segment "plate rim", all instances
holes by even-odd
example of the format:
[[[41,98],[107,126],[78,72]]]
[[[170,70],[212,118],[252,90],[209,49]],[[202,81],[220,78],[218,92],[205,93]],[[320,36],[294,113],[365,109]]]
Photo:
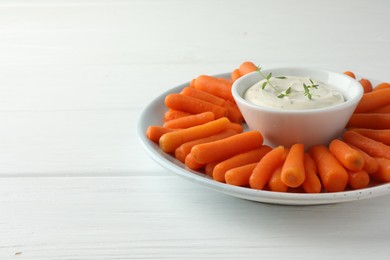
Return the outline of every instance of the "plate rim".
[[[151,110],[157,105],[161,106],[166,95],[170,93],[178,93],[181,89],[190,84],[190,82],[185,82],[169,89],[158,95],[144,107],[138,118],[137,123],[136,134],[143,147],[151,158],[162,167],[179,176],[203,186],[222,193],[238,198],[265,203],[284,205],[312,205],[331,204],[371,198],[382,196],[390,193],[390,183],[386,183],[358,190],[351,190],[340,192],[306,193],[278,192],[263,190],[258,190],[245,187],[240,187],[216,181],[204,174],[190,169],[171,155],[163,152],[158,145],[147,138],[145,134],[147,127],[152,124],[147,124],[147,118],[151,116]],[[220,73],[212,76],[219,77],[229,77],[231,73]],[[161,116],[161,123],[163,121]]]

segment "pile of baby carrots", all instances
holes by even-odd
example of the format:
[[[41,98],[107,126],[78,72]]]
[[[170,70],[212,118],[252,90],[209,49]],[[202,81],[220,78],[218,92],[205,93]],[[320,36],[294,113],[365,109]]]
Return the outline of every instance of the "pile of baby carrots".
[[[312,147],[305,147],[300,142],[289,147],[271,147],[264,144],[262,134],[257,131],[244,132],[242,124],[244,120],[231,94],[231,88],[234,81],[244,75],[256,70],[257,66],[251,62],[245,62],[232,71],[230,79],[201,75],[194,79],[179,93],[168,94],[165,99],[167,110],[164,115],[163,124],[149,126],[146,132],[148,138],[159,145],[162,151],[170,154],[183,163],[190,169],[205,173],[217,181],[233,185],[269,191],[318,193],[323,192],[337,192],[352,189],[360,189],[380,183],[390,182],[390,83],[382,83],[374,87],[368,79],[358,79],[364,89],[364,95],[351,118],[343,135],[333,140],[327,145],[319,144]],[[346,70],[345,74],[356,79],[354,73]]]

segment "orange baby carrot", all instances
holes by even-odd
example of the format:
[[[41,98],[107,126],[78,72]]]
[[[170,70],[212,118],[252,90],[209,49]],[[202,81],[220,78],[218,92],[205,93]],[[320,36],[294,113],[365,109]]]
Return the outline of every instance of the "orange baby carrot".
[[[168,94],[165,99],[165,105],[169,108],[193,114],[196,114],[209,111],[214,113],[215,118],[219,118],[223,117],[227,115],[227,109],[199,99],[193,97],[187,96],[180,94],[175,93],[171,94]]]
[[[283,163],[283,159],[285,155],[285,150],[283,146],[278,146],[269,152],[258,162],[251,175],[249,180],[249,184],[251,188],[260,190],[264,188],[268,182],[276,168],[277,168]]]
[[[236,69],[232,71],[231,75],[231,79],[234,81],[241,77],[241,75],[239,71],[239,69]]]
[[[193,157],[192,154],[188,154],[186,158],[185,159],[185,165],[189,168],[193,170],[198,170],[204,167],[206,165],[202,164],[201,164],[197,162],[196,161]]]
[[[261,146],[261,147],[250,151],[238,154],[227,159],[221,162],[216,165],[213,171],[213,179],[220,182],[225,182],[225,174],[228,170],[244,165],[256,162],[259,162],[262,157],[271,150],[273,150],[268,146]]]
[[[373,89],[371,82],[367,79],[363,78],[362,77],[359,81],[363,88],[364,92],[364,93],[368,93],[372,91]]]
[[[390,104],[383,106],[377,109],[370,111],[372,113],[390,113]]]
[[[335,139],[330,142],[329,147],[330,152],[337,158],[346,169],[353,171],[359,171],[363,169],[365,161],[363,156],[360,152],[353,148],[343,141],[338,139]]]
[[[350,129],[362,135],[375,140],[383,143],[387,145],[390,145],[390,129],[376,129],[358,128],[357,128]]]
[[[229,123],[227,128],[230,129],[231,129],[238,133],[242,133],[243,131],[243,126],[241,124],[235,123],[229,122],[231,123]]]
[[[292,145],[285,161],[282,170],[281,175],[281,179],[288,187],[292,187],[294,188],[299,186],[303,183],[305,179],[304,158],[304,144],[300,143],[297,143]]]
[[[174,131],[176,131],[176,129],[164,128],[166,127],[158,126],[150,126],[147,128],[146,135],[151,141],[158,143],[161,136],[166,133]]]
[[[368,154],[362,150],[351,144],[349,144],[350,146],[360,152],[363,156],[365,161],[364,164],[363,170],[367,172],[368,174],[372,174],[376,172],[378,170],[378,166],[379,167],[376,159]]]
[[[254,169],[257,165],[257,163],[253,163],[241,166],[228,170],[225,175],[226,183],[232,185],[245,187],[249,185],[249,179]]]
[[[348,182],[348,173],[342,165],[333,155],[328,149],[325,145],[315,145],[310,148],[309,151],[310,154],[313,158],[317,165],[320,178],[323,185],[325,189],[329,192],[337,192],[345,190]]]
[[[366,188],[368,185],[370,181],[370,179],[369,175],[366,171],[362,170],[358,171],[348,171],[348,182],[349,186],[353,189],[359,189]]]
[[[353,79],[357,79],[356,78],[355,74],[351,71],[345,71],[342,73],[353,78]]]
[[[283,158],[283,164],[284,162],[285,161],[290,150],[291,149],[287,147],[283,150],[285,150]]]
[[[208,111],[202,113],[191,115],[186,116],[175,119],[170,120],[164,123],[163,126],[167,128],[179,129],[182,128],[188,128],[194,126],[203,124],[214,120],[215,118],[214,113]]]
[[[205,172],[208,176],[213,177],[213,171],[215,167],[219,162],[211,162],[213,163],[209,163],[205,165]]]
[[[213,77],[214,76],[200,75],[195,79],[194,86],[195,88],[209,93],[224,99],[227,100],[231,100],[229,101],[235,102],[233,97],[231,91],[232,82],[226,79]]]
[[[354,113],[350,118],[347,124],[348,129],[349,128],[360,128],[379,129],[389,129],[390,127],[390,114],[384,113],[371,113],[367,112],[369,113]]]
[[[311,156],[307,153],[305,153],[304,156],[305,179],[305,180],[302,185],[302,187],[306,193],[317,193],[321,192],[322,185],[320,180],[318,176],[318,171],[317,166],[315,162]]]
[[[170,132],[162,135],[159,141],[160,148],[165,152],[173,152],[182,144],[194,140],[202,138],[216,134],[227,128],[230,122],[227,118],[224,117],[201,125],[200,125],[184,129],[180,129],[176,131]]]
[[[192,79],[190,82],[189,87],[194,87],[195,83],[195,79]]]
[[[190,87],[185,87],[180,93],[186,96],[189,96],[208,102],[218,106],[225,106],[225,100],[221,98],[207,92],[197,89]]]
[[[226,129],[216,134],[206,137],[198,139],[188,142],[181,144],[175,151],[175,156],[179,161],[184,162],[186,157],[191,151],[192,147],[199,144],[210,142],[226,138],[233,135],[237,134],[234,130],[230,129]]]
[[[235,155],[258,148],[262,146],[263,140],[263,136],[257,131],[248,131],[228,137],[224,139],[202,144],[197,145],[193,147],[191,151],[196,161],[202,164],[206,164],[210,162],[221,161],[225,160]]]
[[[371,111],[377,109],[386,105],[390,103],[390,88],[388,89],[383,89],[363,94],[363,95],[355,110],[355,113],[363,113]]]
[[[390,182],[390,160],[385,158],[376,158],[377,161],[379,166],[378,171],[373,175],[377,181],[384,182]]]
[[[182,117],[190,115],[192,115],[193,114],[181,111],[170,109],[169,109],[165,112],[164,117],[164,122],[165,122]]]
[[[370,138],[364,136],[354,131],[351,130],[344,132],[343,137],[344,141],[353,145],[357,147],[373,157],[380,157],[390,159],[390,146],[386,145],[381,142],[376,141]]]
[[[282,177],[282,170],[283,166],[282,164],[274,170],[268,182],[268,186],[271,191],[282,192],[287,192],[289,187],[283,182]]]
[[[378,90],[390,88],[390,83],[384,82],[383,82],[379,84],[373,89],[373,91],[377,91]]]
[[[243,62],[239,67],[239,71],[241,76],[242,76],[257,70],[258,68],[253,62],[247,61],[245,62]]]
[[[241,112],[236,104],[229,101],[227,101],[225,107],[226,105],[227,111],[227,116],[231,122],[241,124],[244,120]]]

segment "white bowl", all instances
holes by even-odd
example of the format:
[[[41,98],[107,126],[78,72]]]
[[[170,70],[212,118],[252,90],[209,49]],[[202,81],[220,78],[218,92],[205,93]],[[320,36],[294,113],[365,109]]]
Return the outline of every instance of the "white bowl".
[[[299,76],[312,78],[334,87],[343,93],[345,100],[343,103],[323,108],[299,110],[272,108],[258,105],[246,101],[243,97],[247,89],[264,78],[257,72],[250,73],[236,80],[232,87],[232,94],[247,124],[250,129],[260,131],[264,137],[266,143],[272,146],[282,145],[288,147],[295,143],[303,143],[306,149],[317,144],[328,144],[332,139],[340,136],[363,94],[363,89],[359,82],[350,77],[343,74],[320,69],[310,68],[300,68],[292,67],[290,68],[282,68],[262,69],[263,74],[268,75],[271,71],[273,76]]]

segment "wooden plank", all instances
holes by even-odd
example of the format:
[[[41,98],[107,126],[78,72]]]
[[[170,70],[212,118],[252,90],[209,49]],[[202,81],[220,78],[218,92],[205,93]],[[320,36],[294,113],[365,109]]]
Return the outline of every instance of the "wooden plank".
[[[268,259],[294,258],[315,258],[322,259],[337,258],[346,252],[360,260],[375,254],[380,259],[390,253],[390,249],[386,245],[390,238],[390,227],[387,222],[390,211],[389,196],[355,202],[316,206],[281,206],[264,204],[233,198],[204,188],[176,177],[137,176],[110,178],[105,177],[37,178],[2,178],[0,184],[0,225],[1,229],[0,244],[0,258],[6,259],[18,256],[28,259],[153,259],[172,258],[186,259],[249,258],[254,259],[260,255]],[[369,243],[369,246],[356,246]]]

